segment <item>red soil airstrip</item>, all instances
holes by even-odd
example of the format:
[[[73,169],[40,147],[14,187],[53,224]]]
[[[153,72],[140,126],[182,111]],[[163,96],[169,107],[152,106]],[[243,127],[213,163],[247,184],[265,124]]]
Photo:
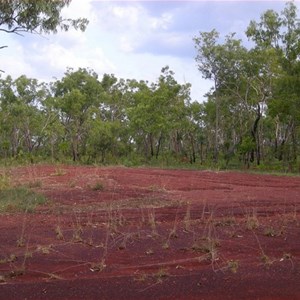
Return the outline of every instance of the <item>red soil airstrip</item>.
[[[249,174],[245,173],[137,168],[108,168],[73,166],[51,166],[40,165],[9,169],[15,185],[26,185],[49,198],[47,204],[37,207],[34,212],[20,213],[7,213],[0,215],[0,299],[207,299],[300,299],[300,177],[290,177]]]

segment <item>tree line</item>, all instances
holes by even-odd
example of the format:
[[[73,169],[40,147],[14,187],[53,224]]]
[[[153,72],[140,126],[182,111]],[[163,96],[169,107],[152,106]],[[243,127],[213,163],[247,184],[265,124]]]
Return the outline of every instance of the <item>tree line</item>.
[[[160,164],[167,165],[190,164],[225,168],[242,167],[269,168],[288,171],[299,171],[300,102],[300,25],[297,16],[297,8],[293,2],[288,2],[282,12],[278,13],[272,10],[268,10],[262,14],[259,21],[251,21],[245,32],[249,40],[247,44],[230,33],[223,39],[216,30],[201,32],[194,39],[197,54],[196,64],[203,77],[213,82],[213,88],[205,95],[206,101],[200,103],[191,99],[190,92],[191,84],[180,84],[175,80],[173,71],[167,66],[163,67],[155,83],[141,80],[116,78],[114,74],[104,74],[101,79],[92,69],[82,68],[75,70],[69,67],[61,79],[46,84],[24,75],[16,79],[3,75],[0,79],[0,157],[6,161],[15,159],[34,161],[47,160],[58,161],[72,161],[86,163],[121,163],[130,165],[147,164]]]

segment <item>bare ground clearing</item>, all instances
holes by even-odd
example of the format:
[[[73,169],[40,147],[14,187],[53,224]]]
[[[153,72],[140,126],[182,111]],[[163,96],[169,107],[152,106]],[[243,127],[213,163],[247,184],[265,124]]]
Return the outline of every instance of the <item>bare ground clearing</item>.
[[[0,299],[244,299],[300,299],[300,178],[241,173],[180,170],[168,170],[141,168],[104,168],[76,166],[51,166],[39,165],[11,169],[10,174],[15,185],[26,185],[48,197],[48,203],[37,208],[34,213],[8,213],[0,215]]]

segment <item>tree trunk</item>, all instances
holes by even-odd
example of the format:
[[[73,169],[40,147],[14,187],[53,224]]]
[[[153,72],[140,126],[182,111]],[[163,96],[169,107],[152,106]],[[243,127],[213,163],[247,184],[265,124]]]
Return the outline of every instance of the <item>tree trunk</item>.
[[[202,166],[203,163],[203,141],[200,141],[200,162]]]
[[[254,162],[255,156],[256,153],[257,163],[259,166],[260,162],[260,150],[258,138],[257,133],[258,129],[258,125],[261,118],[261,113],[260,104],[258,103],[257,105],[256,118],[253,125],[251,132],[252,139],[256,146],[256,147],[251,150],[250,159],[251,162]]]
[[[279,147],[278,149],[279,139],[279,122],[278,117],[277,115],[275,120],[276,122],[275,138],[274,145],[275,149],[274,150],[274,154],[275,158],[277,158],[278,160],[279,156],[279,152],[278,154]]]
[[[195,152],[194,139],[192,134],[190,133],[189,133],[191,145],[192,151],[192,153],[190,161],[191,164],[196,162],[196,156]]]
[[[151,157],[155,156],[154,155],[153,141],[153,137],[151,132],[149,135],[150,149]]]
[[[156,159],[158,159],[160,149],[162,138],[162,133],[159,138],[158,143],[156,149]]]
[[[215,139],[214,152],[213,159],[214,157],[214,162],[217,163],[218,161],[218,146],[219,136],[218,138],[219,130],[219,103],[218,96],[216,96],[216,113],[215,130]]]
[[[293,121],[291,130],[292,146],[292,158],[294,163],[296,163],[297,159],[297,140],[296,135],[294,122]]]
[[[219,102],[217,82],[215,78],[214,86],[215,88],[215,100],[216,108],[215,125],[215,136],[214,147],[214,151],[213,158],[215,163],[219,162],[218,161],[218,157],[219,153],[218,154],[218,149],[219,135],[218,137],[219,131]]]
[[[18,141],[19,139],[18,134],[19,136],[18,131],[18,129],[14,126],[12,134],[11,144],[12,146],[12,157],[15,157],[18,153],[18,147],[19,141]]]
[[[73,159],[74,162],[77,161],[79,156],[78,151],[78,138],[76,135],[73,139],[72,145],[72,149]]]

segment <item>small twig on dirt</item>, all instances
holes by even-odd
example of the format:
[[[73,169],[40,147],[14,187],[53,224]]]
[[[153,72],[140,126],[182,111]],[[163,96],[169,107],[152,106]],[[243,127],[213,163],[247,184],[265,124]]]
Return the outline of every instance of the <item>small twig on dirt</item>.
[[[207,254],[203,254],[203,255],[195,257],[183,259],[169,261],[163,262],[154,263],[141,265],[130,266],[126,266],[126,269],[138,269],[142,268],[142,269],[150,267],[165,267],[175,265],[180,265],[186,262],[190,262],[192,261],[199,262],[206,261],[208,257],[208,255]]]
[[[160,283],[162,282],[158,281],[149,286],[143,289],[138,291],[139,292],[143,292],[159,284],[162,284]]]
[[[65,279],[63,277],[56,274],[57,272],[57,271],[52,273],[50,272],[44,272],[42,271],[29,269],[28,271],[33,273],[45,275],[49,277],[49,279],[54,279],[61,280]]]
[[[17,241],[17,245],[18,247],[22,247],[26,244],[24,244],[25,240],[24,238],[25,234],[27,219],[28,207],[28,204],[25,210],[22,224],[21,235],[19,239]]]
[[[259,247],[262,254],[265,255],[265,253],[257,236],[255,232],[252,230],[252,232],[257,242]]]
[[[203,221],[205,216],[206,206],[206,202],[207,201],[203,200],[203,205],[201,219]]]

